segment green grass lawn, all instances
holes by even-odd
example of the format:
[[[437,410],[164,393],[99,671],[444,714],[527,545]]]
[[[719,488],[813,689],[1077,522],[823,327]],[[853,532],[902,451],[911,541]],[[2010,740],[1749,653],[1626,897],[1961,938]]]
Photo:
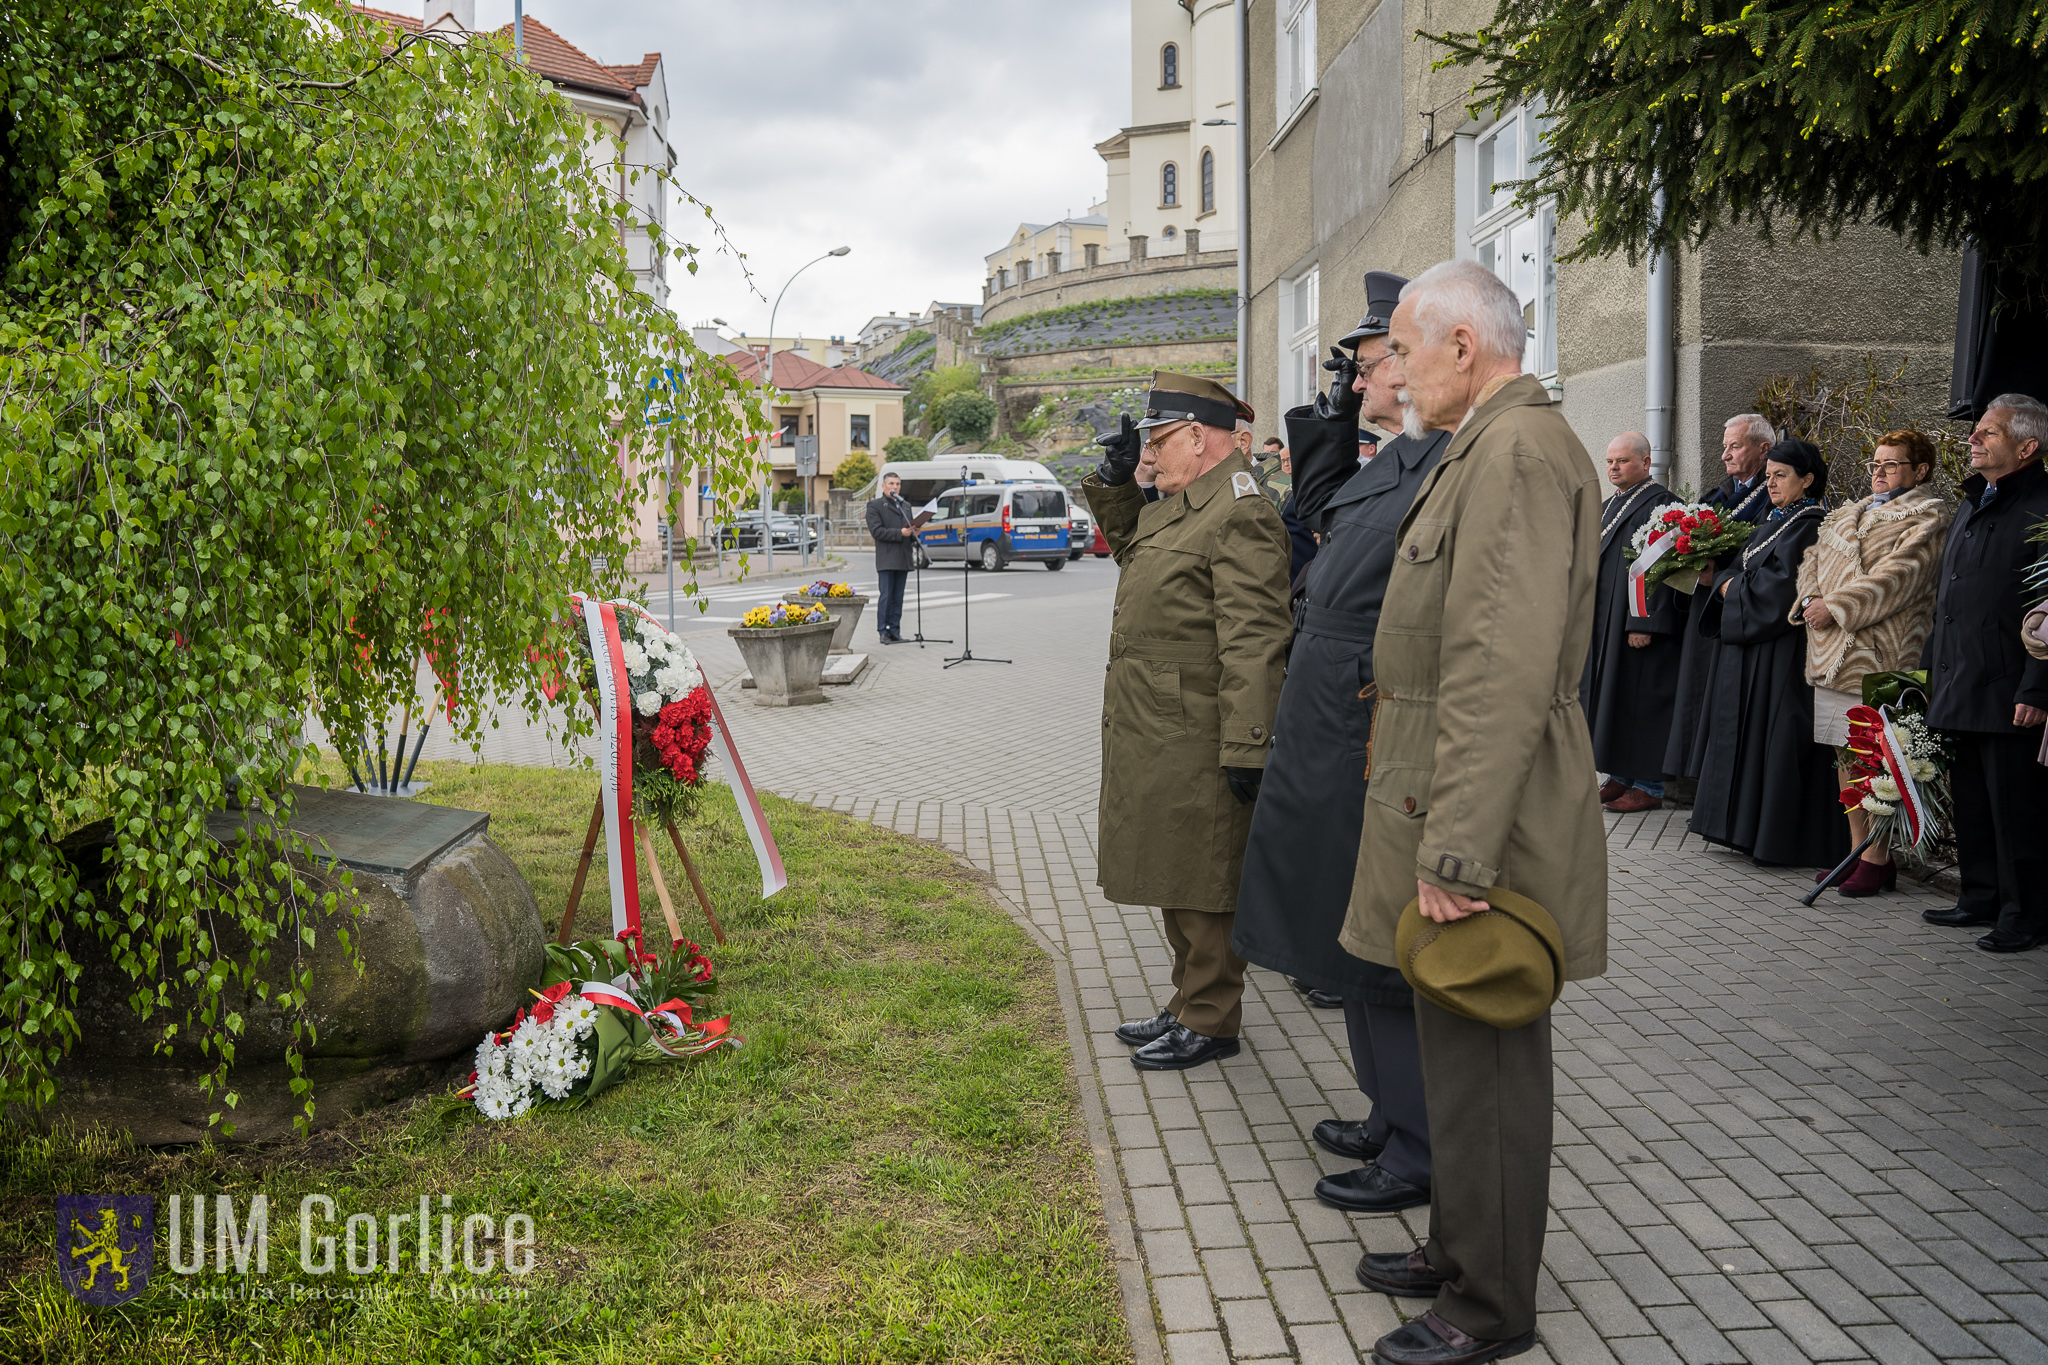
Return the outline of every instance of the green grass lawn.
[[[713,954],[740,1047],[694,1062],[646,1068],[584,1109],[542,1111],[499,1125],[432,1095],[348,1120],[303,1142],[145,1151],[103,1136],[0,1135],[0,1360],[93,1362],[410,1361],[828,1362],[853,1361],[1115,1362],[1130,1355],[1050,964],[945,852],[827,812],[764,797],[791,878],[788,890],[764,904],[752,855],[726,788],[714,788],[684,834],[731,939]],[[300,1199],[331,1195],[339,1220],[358,1212],[384,1219],[452,1195],[458,1261],[463,1215],[529,1213],[535,1221],[535,1268],[523,1277],[401,1274],[313,1275],[300,1269]],[[590,774],[422,763],[431,800],[492,813],[491,833],[525,873],[551,928],[562,907],[597,783]],[[156,1197],[157,1264],[145,1295],[121,1308],[86,1308],[66,1295],[54,1265],[54,1197],[60,1193],[140,1193]],[[169,1194],[270,1196],[270,1273],[173,1275],[166,1257]],[[687,934],[711,945],[672,849],[663,861]],[[601,859],[578,926],[593,935],[609,930]],[[449,1298],[448,1287],[529,1291],[501,1299]],[[642,882],[650,930],[661,922],[651,885]]]

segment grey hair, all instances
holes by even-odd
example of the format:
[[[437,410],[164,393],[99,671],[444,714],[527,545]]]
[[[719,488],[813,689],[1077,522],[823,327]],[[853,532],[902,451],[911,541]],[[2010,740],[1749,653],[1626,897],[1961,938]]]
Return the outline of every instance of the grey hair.
[[[1652,455],[1651,445],[1643,434],[1633,431],[1627,431],[1615,437],[1609,444],[1610,450],[1614,444],[1625,443],[1630,454],[1648,461]]]
[[[1425,344],[1439,344],[1457,324],[1470,327],[1481,350],[1500,359],[1521,361],[1527,345],[1527,326],[1520,302],[1513,290],[1486,268],[1471,260],[1447,260],[1429,268],[1402,288],[1400,302],[1414,304],[1414,314],[1423,331]]]
[[[1778,439],[1777,431],[1769,419],[1759,414],[1751,413],[1733,416],[1724,423],[1724,433],[1730,428],[1740,426],[1744,437],[1749,440],[1759,442],[1767,446],[1774,445]]]
[[[2037,442],[2037,454],[2048,454],[2048,406],[2032,396],[2016,393],[2001,394],[1987,404],[1985,410],[2006,409],[2011,415],[2009,425],[2011,437],[2017,442],[2031,440]]]

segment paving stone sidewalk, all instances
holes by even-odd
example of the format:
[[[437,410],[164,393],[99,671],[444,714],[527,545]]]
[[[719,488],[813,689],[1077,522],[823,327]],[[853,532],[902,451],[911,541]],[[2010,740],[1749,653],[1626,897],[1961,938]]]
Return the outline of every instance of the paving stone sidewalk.
[[[1756,868],[1685,835],[1682,813],[1655,812],[1611,821],[1612,942],[1609,974],[1568,988],[1556,1012],[1555,1162],[1536,1363],[2048,1361],[2048,1084],[2043,1079],[2048,952],[1994,958],[1970,946],[1975,931],[1933,930],[1917,914],[1942,899],[1924,890],[1801,908],[1807,873]],[[1084,1017],[1076,1063],[1120,1187],[1106,1192],[1140,1362],[1357,1361],[1416,1304],[1361,1291],[1352,1273],[1360,1252],[1412,1247],[1428,1213],[1348,1218],[1313,1201],[1314,1180],[1343,1166],[1307,1140],[1323,1116],[1364,1117],[1337,1012],[1312,1011],[1277,975],[1254,969],[1247,990],[1243,1054],[1187,1074],[1138,1074],[1110,1032],[1122,1018],[1149,1016],[1165,997],[1168,954],[1155,912],[1107,903],[1094,885],[1100,683],[1114,575],[1070,594],[977,610],[977,648],[1018,661],[940,669],[945,647],[880,649],[870,674],[822,707],[769,712],[733,686],[739,662],[724,636],[694,636],[757,785],[944,845],[994,877],[999,892],[1065,964]]]

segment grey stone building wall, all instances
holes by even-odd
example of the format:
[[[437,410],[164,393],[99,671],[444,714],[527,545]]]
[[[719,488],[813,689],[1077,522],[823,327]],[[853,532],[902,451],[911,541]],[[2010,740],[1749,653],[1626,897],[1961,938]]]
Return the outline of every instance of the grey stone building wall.
[[[1312,264],[1319,266],[1319,330],[1324,350],[1364,312],[1362,275],[1382,268],[1410,276],[1459,252],[1457,139],[1482,130],[1466,113],[1470,72],[1429,69],[1442,50],[1413,31],[1472,30],[1492,18],[1492,0],[1434,0],[1426,8],[1399,0],[1318,0],[1318,95],[1282,135],[1274,102],[1276,26],[1272,4],[1254,4],[1250,10],[1248,123],[1252,216],[1244,373],[1261,434],[1279,431],[1282,282]],[[1945,406],[1960,265],[1954,255],[1921,256],[1889,232],[1852,225],[1835,241],[1763,241],[1747,228],[1728,230],[1678,259],[1673,481],[1699,491],[1719,480],[1720,427],[1728,416],[1754,409],[1758,388],[1775,374],[1803,375],[1816,365],[1839,378],[1862,374],[1866,354],[1892,367],[1908,361],[1907,385],[1921,421],[1936,422]],[[1596,460],[1612,435],[1645,425],[1646,266],[1617,257],[1559,265],[1556,290],[1558,374],[1563,412]],[[1558,250],[1564,253],[1579,234],[1569,220],[1558,225]]]

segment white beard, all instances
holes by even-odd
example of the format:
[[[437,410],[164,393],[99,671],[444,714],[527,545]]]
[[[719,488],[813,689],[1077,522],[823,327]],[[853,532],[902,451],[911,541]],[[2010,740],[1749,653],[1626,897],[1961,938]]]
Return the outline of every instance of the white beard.
[[[1427,435],[1427,430],[1417,408],[1408,395],[1406,390],[1402,390],[1399,395],[1401,405],[1403,434],[1412,439],[1421,440]]]

